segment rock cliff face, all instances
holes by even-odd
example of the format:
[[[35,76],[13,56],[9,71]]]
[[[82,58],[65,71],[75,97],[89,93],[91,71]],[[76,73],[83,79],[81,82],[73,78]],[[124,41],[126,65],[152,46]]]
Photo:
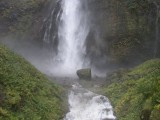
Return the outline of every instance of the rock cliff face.
[[[88,11],[90,19],[90,27],[91,29],[88,35],[86,43],[87,47],[87,55],[91,59],[91,64],[97,67],[105,67],[124,65],[134,65],[141,62],[154,57],[160,57],[160,36],[159,32],[160,24],[159,6],[160,4],[158,0],[145,0],[141,1],[137,0],[100,0],[87,0],[89,5]],[[19,36],[17,37],[27,35],[24,37],[28,40],[33,41],[37,40],[36,42],[42,46],[43,42],[44,29],[46,24],[45,19],[49,18],[50,15],[54,7],[58,10],[57,0],[29,0],[23,1],[13,0],[0,0],[0,36],[6,36],[6,32],[10,34],[8,35]],[[58,44],[58,39],[57,42],[47,47],[54,46],[55,49]],[[56,31],[58,29],[54,25],[52,32]]]
[[[160,44],[159,35],[160,37],[159,30],[160,26],[159,11],[159,1],[153,0],[148,1],[148,0],[141,1],[137,0],[100,0],[102,1],[96,0],[90,0],[90,7],[89,9],[91,13],[90,16],[92,21],[91,22],[92,30],[88,36],[88,43],[87,41],[88,49],[88,54],[92,59],[92,63],[95,64],[97,63],[96,59],[100,57],[101,63],[106,63],[114,65],[123,64],[121,65],[133,64],[133,65],[143,61],[147,59],[160,56]],[[99,65],[99,59],[98,62]]]
[[[13,33],[21,34],[25,32],[28,32],[29,28],[31,28],[33,24],[39,22],[38,19],[41,15],[40,15],[44,6],[45,6],[46,1],[44,0],[27,0],[23,1],[15,0],[1,0],[0,3],[0,27],[1,35],[6,35],[6,32]]]
[[[40,44],[41,42],[40,38],[43,30],[42,30],[44,22],[44,20],[49,14],[51,8],[55,7],[56,3],[56,0],[21,0],[23,1],[15,0],[1,0],[0,3],[0,37],[13,36],[10,38],[20,39],[24,39],[24,38],[28,40],[37,40]]]

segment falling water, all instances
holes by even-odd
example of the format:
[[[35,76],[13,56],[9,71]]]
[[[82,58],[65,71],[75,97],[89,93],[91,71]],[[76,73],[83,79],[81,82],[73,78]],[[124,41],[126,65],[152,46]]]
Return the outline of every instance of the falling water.
[[[57,61],[57,58],[60,62],[60,65],[59,68],[63,69],[61,70],[68,73],[69,72],[75,73],[76,70],[81,68],[84,66],[85,60],[86,49],[85,46],[85,41],[89,31],[88,18],[89,20],[87,13],[86,8],[87,10],[86,4],[82,4],[82,0],[64,0],[61,2],[61,6],[62,12],[60,16],[60,20],[58,28],[58,37],[59,41],[58,50],[58,54],[56,58]]]
[[[55,65],[54,66],[50,66],[50,69],[51,67],[54,73],[58,73],[60,76],[65,75],[65,77],[72,74],[75,74],[76,70],[87,66],[85,65],[89,65],[89,63],[85,57],[86,53],[86,51],[85,42],[90,29],[89,26],[89,17],[88,13],[86,0],[62,0],[57,3],[61,7],[56,7],[57,9],[52,10],[48,19],[45,32],[44,37],[44,42],[48,44],[49,46],[55,43],[55,42],[59,44],[57,44],[57,55],[55,55],[53,61],[51,62]],[[113,113],[112,107],[108,99],[104,96],[96,94],[83,88],[75,81],[73,86],[68,96],[69,109],[69,113],[67,113],[64,119],[65,120],[115,120]]]
[[[44,27],[45,31],[44,33],[43,40],[46,46],[51,50],[52,50],[52,66],[54,66],[50,71],[52,71],[52,73],[57,75],[57,73],[64,76],[69,76],[75,74],[76,70],[84,67],[88,67],[89,65],[89,60],[87,60],[86,55],[86,49],[85,42],[90,29],[89,26],[89,20],[87,6],[87,2],[84,0],[58,0],[56,6],[50,10],[51,12],[48,17],[44,20]]]

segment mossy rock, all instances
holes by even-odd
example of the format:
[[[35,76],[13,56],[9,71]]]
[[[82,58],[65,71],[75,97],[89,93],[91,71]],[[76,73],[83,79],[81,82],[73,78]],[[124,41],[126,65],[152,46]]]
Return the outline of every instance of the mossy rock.
[[[91,80],[91,69],[89,68],[85,69],[83,69],[77,70],[77,76],[78,74],[79,79],[84,80]]]

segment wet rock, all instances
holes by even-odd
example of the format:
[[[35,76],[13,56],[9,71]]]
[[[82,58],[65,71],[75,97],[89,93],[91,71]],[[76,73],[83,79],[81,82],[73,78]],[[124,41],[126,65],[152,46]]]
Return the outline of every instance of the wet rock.
[[[80,78],[78,79],[87,80],[91,80],[91,69],[89,68],[85,68],[87,69],[83,69],[77,70],[77,76]]]

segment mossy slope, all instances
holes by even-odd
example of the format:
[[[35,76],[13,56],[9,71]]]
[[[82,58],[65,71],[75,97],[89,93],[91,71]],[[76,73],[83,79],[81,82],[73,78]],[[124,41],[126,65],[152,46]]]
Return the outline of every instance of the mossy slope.
[[[104,92],[106,96],[108,96],[112,103],[115,109],[116,114],[118,118],[118,120],[160,120],[160,59],[155,59],[146,62],[130,71],[126,72],[127,71],[123,72],[122,71],[114,74],[110,76],[111,81],[115,81],[112,84],[104,88]]]
[[[22,58],[12,52],[5,47],[4,46],[0,46],[0,120],[60,120],[62,116],[63,111],[61,106],[62,100],[60,96],[63,92],[61,88],[58,86],[47,80],[47,79],[44,75],[39,72],[30,64]]]

